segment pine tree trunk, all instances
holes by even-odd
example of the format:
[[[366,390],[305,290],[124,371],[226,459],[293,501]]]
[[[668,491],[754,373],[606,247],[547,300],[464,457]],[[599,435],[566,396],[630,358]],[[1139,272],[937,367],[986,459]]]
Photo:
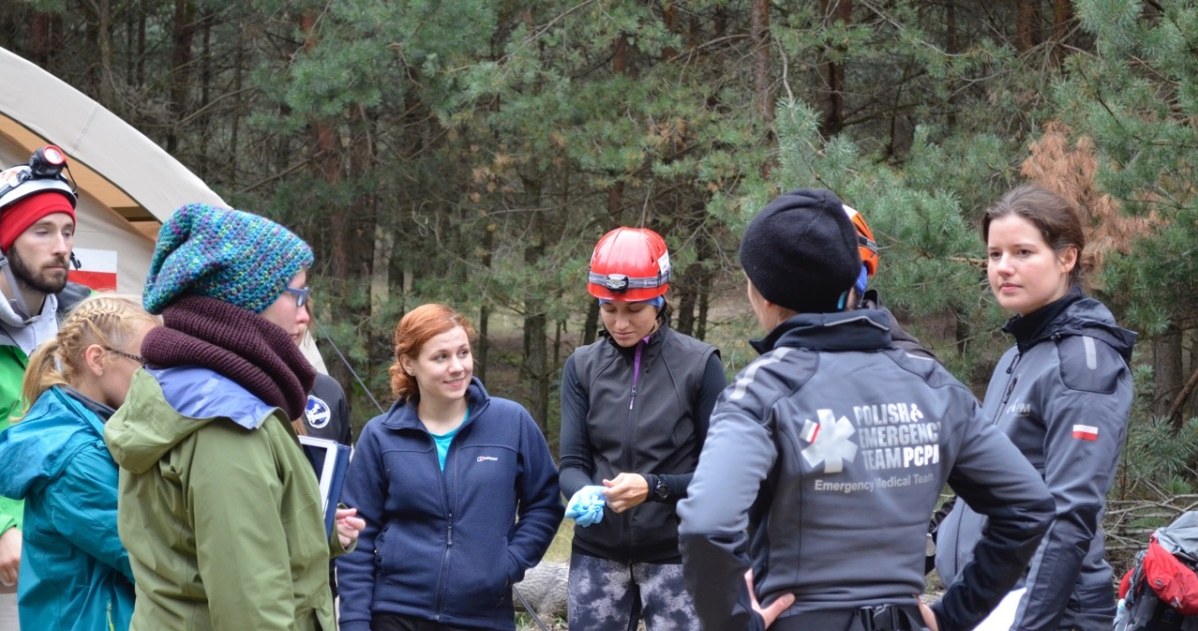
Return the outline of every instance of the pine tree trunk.
[[[1054,0],[1054,7],[1052,33],[1052,38],[1054,43],[1053,54],[1054,61],[1059,65],[1066,55],[1067,40],[1073,21],[1073,8],[1070,0]]]
[[[229,187],[235,189],[237,180],[239,156],[240,123],[244,112],[240,107],[234,112],[230,126],[229,154],[227,159],[228,167],[227,183]],[[237,42],[234,55],[235,56],[233,90],[235,94],[240,94],[243,83],[245,48],[242,29],[238,29]]]
[[[33,11],[29,31],[29,43],[31,55],[31,61],[43,68],[48,67],[51,55],[55,48],[53,44],[51,35],[53,16],[49,13],[38,11]]]
[[[331,186],[341,182],[340,163],[336,131],[326,120],[312,120],[309,124],[310,134],[309,141],[309,152],[315,176]],[[329,259],[331,264],[331,273],[334,279],[344,282],[349,281],[353,276],[351,248],[355,245],[350,241],[351,219],[348,215],[349,210],[343,206],[336,206],[330,210],[328,225],[331,234]],[[300,17],[300,32],[303,39],[303,49],[310,52],[317,44],[315,29],[317,16],[310,12],[304,12]]]
[[[207,111],[210,103],[212,79],[213,75],[212,68],[213,64],[211,48],[211,37],[213,14],[209,11],[205,11],[200,24],[202,31],[201,39],[200,82],[200,97],[199,110],[203,112],[199,128],[198,175],[202,180],[207,178],[209,169],[208,145],[211,134],[211,114]]]
[[[138,7],[137,51],[135,64],[134,85],[141,86],[145,85],[145,67],[146,45],[147,15],[147,11],[143,0],[139,0]]]
[[[544,431],[548,416],[547,351],[547,320],[545,297],[535,290],[526,290],[523,301],[524,307],[523,340],[524,357],[521,368],[522,380],[530,402],[530,411]],[[524,249],[524,261],[530,268],[535,267],[545,254],[545,221],[543,212],[534,212],[528,240]],[[525,187],[531,207],[540,208],[543,201],[541,184],[525,179]]]
[[[178,150],[179,142],[179,130],[175,123],[184,120],[187,110],[187,98],[190,88],[190,69],[192,58],[192,45],[194,34],[195,9],[191,0],[176,0],[174,18],[172,25],[172,68],[169,95],[169,108],[173,122],[169,127],[166,140],[166,151],[174,155]]]
[[[690,282],[677,282],[678,288],[679,300],[675,310],[677,319],[674,328],[679,332],[688,335],[693,335],[695,323],[694,318],[694,314],[696,307],[696,292],[692,290]],[[692,279],[688,278],[685,280],[689,281]],[[680,277],[678,280],[683,281]]]
[[[488,335],[491,310],[488,301],[484,300],[480,308],[479,319],[478,362],[475,367],[475,371],[480,380],[486,382],[486,368],[488,364],[490,345]],[[481,246],[481,266],[487,273],[491,273],[495,243],[495,233],[497,228],[493,222],[485,222],[486,226],[483,232]],[[487,215],[486,209],[481,209],[481,213],[485,219]]]
[[[771,35],[769,10],[770,4],[768,0],[753,0],[751,11],[751,38],[754,52],[753,63],[754,90],[757,113],[765,128],[769,129],[775,115],[775,100],[773,96],[770,68]]]
[[[820,132],[825,138],[837,135],[843,128],[845,123],[844,112],[845,74],[843,64],[831,60],[824,63],[825,80],[828,86],[828,108],[824,119],[821,124]],[[837,22],[846,24],[851,23],[853,5],[851,0],[820,0],[825,14]]]
[[[955,316],[955,322],[954,333],[956,349],[959,356],[965,356],[968,350],[968,343],[972,335],[972,320],[973,314],[958,306]]]
[[[956,0],[946,0],[945,7],[945,50],[950,55],[955,55],[960,52],[959,44]],[[946,117],[947,126],[950,131],[955,130],[957,123],[957,109],[956,104],[958,91],[957,87],[958,81],[954,72],[949,79],[949,105]]]
[[[698,287],[698,313],[694,336],[701,340],[705,339],[711,295],[714,282],[714,273],[712,269],[701,266]],[[714,244],[708,239],[702,239],[698,245],[699,250],[698,261],[711,261],[714,257]]]
[[[662,21],[666,31],[670,33],[678,34],[678,10],[677,3],[669,0],[667,0],[663,3],[662,12]],[[672,47],[668,46],[663,48],[661,55],[662,60],[667,62],[675,57],[678,52]]]
[[[1168,414],[1182,386],[1183,378],[1182,364],[1181,331],[1175,324],[1170,324],[1166,331],[1152,340],[1153,350],[1153,365],[1155,381],[1151,409],[1152,414],[1162,416]]]
[[[110,0],[95,0],[97,27],[96,37],[98,48],[98,54],[97,83],[99,102],[106,107],[115,109],[114,79],[116,75],[113,65],[114,56],[112,42],[113,33],[112,16],[112,9]]]
[[[584,326],[582,344],[585,345],[594,342],[597,337],[598,331],[599,314],[598,303],[596,300],[589,300]]]
[[[1034,47],[1037,43],[1038,0],[1016,0],[1017,17],[1016,15],[1017,30],[1016,49],[1020,52],[1025,52]]]
[[[1192,374],[1198,371],[1198,330],[1194,329],[1188,329],[1185,334],[1184,339],[1188,340],[1189,356],[1188,366],[1185,370]],[[1190,395],[1182,407],[1184,418],[1192,418],[1198,416],[1198,397]]]

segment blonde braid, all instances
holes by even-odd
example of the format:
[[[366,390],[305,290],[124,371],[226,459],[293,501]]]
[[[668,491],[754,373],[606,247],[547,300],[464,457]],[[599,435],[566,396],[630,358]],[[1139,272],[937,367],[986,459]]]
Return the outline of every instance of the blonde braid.
[[[22,395],[26,405],[31,404],[46,390],[54,386],[79,386],[84,372],[84,351],[92,344],[110,348],[128,343],[136,334],[136,322],[160,324],[160,318],[148,314],[136,297],[112,294],[96,294],[75,307],[61,324],[56,338],[40,347],[32,356],[23,381]]]

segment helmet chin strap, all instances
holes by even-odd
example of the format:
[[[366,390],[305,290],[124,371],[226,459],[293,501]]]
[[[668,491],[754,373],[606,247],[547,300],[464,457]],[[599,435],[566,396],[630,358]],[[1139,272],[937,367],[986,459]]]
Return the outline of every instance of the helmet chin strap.
[[[0,251],[0,269],[2,269],[7,284],[14,296],[5,296],[14,312],[25,321],[28,321],[31,317],[28,312],[28,308],[25,302],[23,293],[20,289],[12,267],[6,255]]]

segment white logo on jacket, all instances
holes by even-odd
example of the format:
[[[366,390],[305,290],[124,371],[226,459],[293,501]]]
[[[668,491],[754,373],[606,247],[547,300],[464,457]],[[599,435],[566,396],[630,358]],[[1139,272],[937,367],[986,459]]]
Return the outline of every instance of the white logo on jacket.
[[[918,404],[907,402],[891,403],[859,405],[852,407],[854,422],[830,409],[817,409],[817,422],[806,418],[799,428],[799,439],[809,444],[800,452],[808,465],[825,475],[845,473],[845,477],[838,480],[815,479],[813,490],[824,492],[855,493],[933,483],[937,477],[928,469],[940,462],[940,421],[927,419]],[[861,470],[879,472],[870,480],[860,480]],[[861,458],[860,464],[846,473],[845,464],[857,461],[859,451]],[[905,470],[926,469],[923,473]]]
[[[816,467],[823,462],[825,474],[839,473],[843,470],[845,461],[852,462],[855,458],[858,447],[851,439],[856,430],[845,416],[836,418],[834,412],[828,409],[817,409],[818,427],[803,433],[810,436],[812,441],[809,446],[802,451],[802,456],[810,466]],[[809,428],[814,424],[808,418],[803,426]]]
[[[305,416],[308,423],[312,428],[321,429],[325,427],[329,424],[332,415],[330,406],[323,400],[313,395],[308,395],[305,411]]]

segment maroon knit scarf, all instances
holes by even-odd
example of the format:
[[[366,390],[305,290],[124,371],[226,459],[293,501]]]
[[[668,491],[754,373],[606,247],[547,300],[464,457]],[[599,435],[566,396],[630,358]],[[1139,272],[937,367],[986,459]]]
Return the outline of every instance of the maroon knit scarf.
[[[300,418],[305,410],[307,394],[315,378],[314,370],[292,339],[283,329],[258,315],[220,300],[201,296],[184,296],[163,310],[164,326],[152,329],[144,339],[140,352],[153,367],[198,366],[210,369],[234,381],[269,404],[283,409],[291,420]]]

